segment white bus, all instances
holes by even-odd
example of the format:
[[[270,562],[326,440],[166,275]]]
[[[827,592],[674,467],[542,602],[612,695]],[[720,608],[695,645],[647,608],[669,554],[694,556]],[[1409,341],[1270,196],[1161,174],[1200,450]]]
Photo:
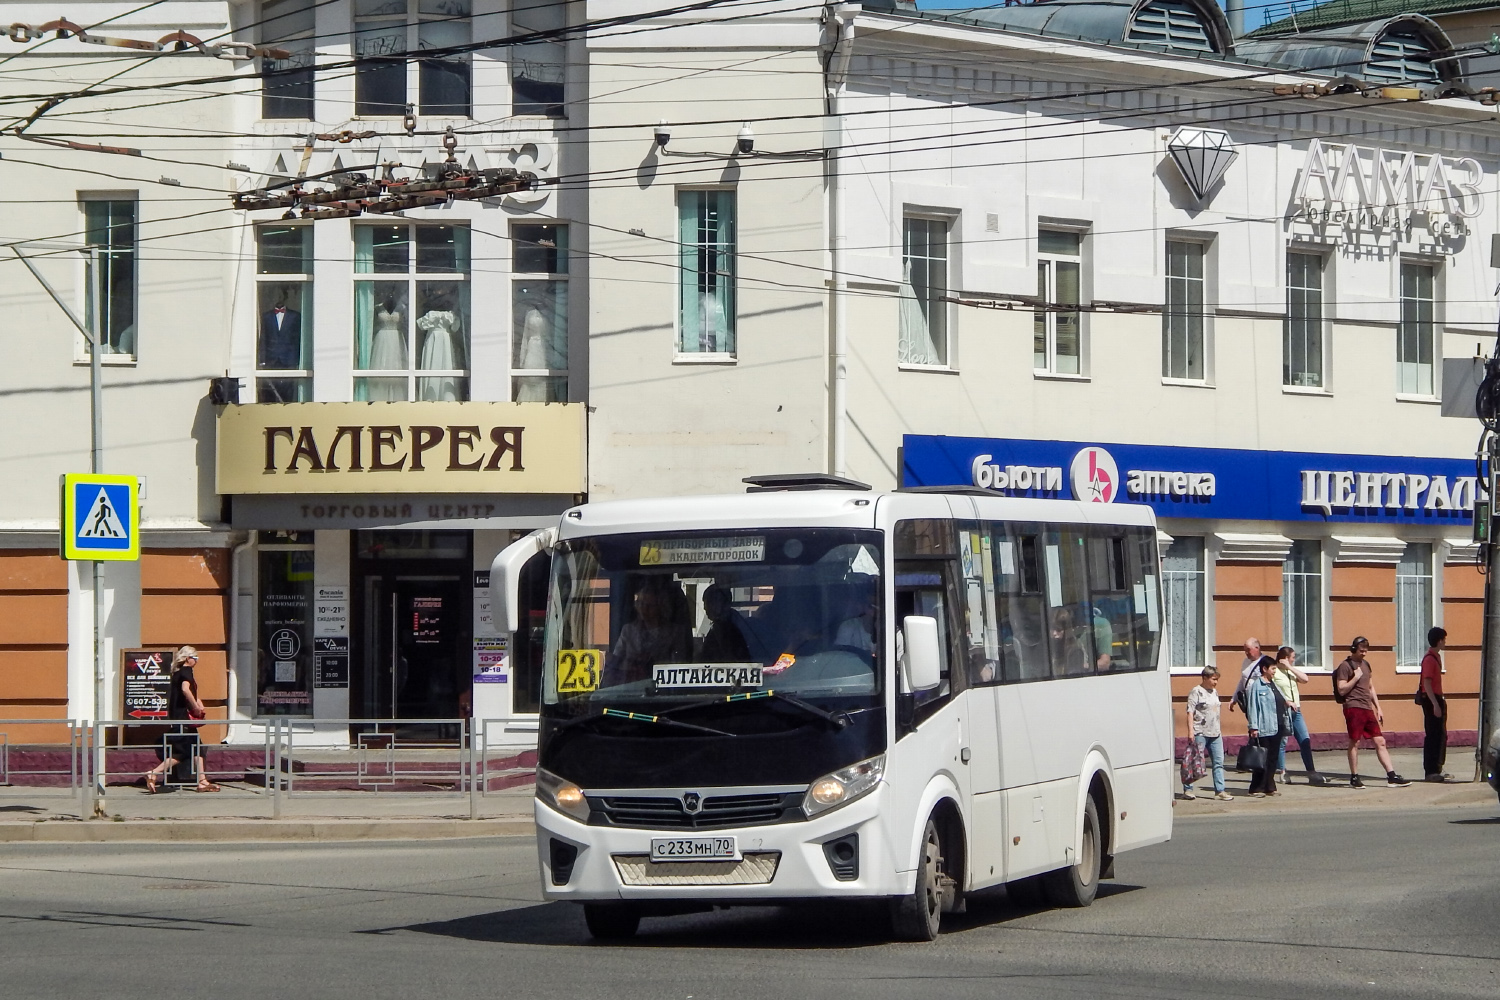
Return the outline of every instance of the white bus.
[[[558,524],[501,552],[491,573],[496,620],[508,630],[543,592],[537,568],[550,558],[543,633],[540,606],[532,614],[543,662],[535,817],[545,898],[580,901],[594,937],[629,937],[643,916],[827,897],[884,899],[896,937],[929,941],[969,892],[1003,884],[1017,897],[1067,906],[1089,905],[1120,852],[1170,839],[1173,735],[1162,628],[1154,513],[1144,506],[998,497],[980,490],[872,492],[829,477],[762,477],[748,494],[605,502],[569,509]]]

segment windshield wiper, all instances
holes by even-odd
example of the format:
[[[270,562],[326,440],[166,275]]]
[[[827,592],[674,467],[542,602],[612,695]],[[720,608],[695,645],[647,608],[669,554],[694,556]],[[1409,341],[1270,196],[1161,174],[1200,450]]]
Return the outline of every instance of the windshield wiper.
[[[742,692],[706,699],[669,709],[663,715],[717,704],[755,700],[769,698],[791,705],[842,729],[850,724],[850,713],[843,711],[833,712],[794,696],[770,688],[770,690]]]
[[[560,730],[603,718],[614,718],[660,725],[718,736],[731,736],[735,734],[709,727],[701,726],[655,715],[620,710],[606,707],[598,713],[568,720],[557,725]]]

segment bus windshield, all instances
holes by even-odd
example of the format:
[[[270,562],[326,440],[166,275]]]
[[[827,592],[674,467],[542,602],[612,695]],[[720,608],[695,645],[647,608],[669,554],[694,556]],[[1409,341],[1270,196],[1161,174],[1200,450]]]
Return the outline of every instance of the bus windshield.
[[[542,700],[544,715],[578,716],[627,703],[681,703],[720,695],[766,693],[811,700],[878,705],[882,687],[881,532],[813,527],[596,536],[562,542],[554,554],[548,603]]]

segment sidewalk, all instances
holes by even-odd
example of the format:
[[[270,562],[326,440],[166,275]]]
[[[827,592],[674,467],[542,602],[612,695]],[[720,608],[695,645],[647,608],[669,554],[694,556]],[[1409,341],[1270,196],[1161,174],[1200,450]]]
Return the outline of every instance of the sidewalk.
[[[476,819],[469,819],[469,798],[462,794],[301,792],[282,797],[282,819],[272,819],[273,799],[264,788],[241,782],[223,782],[220,793],[200,794],[188,789],[150,795],[135,787],[111,786],[103,803],[106,817],[85,822],[78,819],[78,797],[58,788],[0,787],[0,842],[195,841],[335,841],[369,839],[424,839],[533,835],[531,785],[480,795]],[[1361,751],[1362,790],[1348,788],[1345,753],[1328,751],[1314,753],[1321,774],[1340,783],[1331,787],[1310,787],[1300,771],[1300,756],[1291,755],[1292,779],[1275,798],[1253,799],[1248,796],[1249,775],[1226,768],[1226,786],[1236,800],[1222,803],[1203,793],[1212,787],[1210,777],[1198,783],[1198,799],[1175,799],[1175,818],[1235,813],[1307,812],[1369,808],[1423,808],[1497,804],[1496,794],[1486,783],[1473,781],[1472,751],[1466,748],[1450,752],[1448,767],[1458,783],[1438,785],[1416,781],[1404,788],[1387,788],[1373,751]],[[1397,749],[1391,752],[1397,771],[1409,777],[1421,772],[1420,751]]]
[[[1232,755],[1225,762],[1226,790],[1235,798],[1231,803],[1214,799],[1211,773],[1195,783],[1196,800],[1175,799],[1176,818],[1242,812],[1246,813],[1331,811],[1353,808],[1418,808],[1484,804],[1497,805],[1497,794],[1485,781],[1474,781],[1474,753],[1471,747],[1449,749],[1446,770],[1455,777],[1455,783],[1437,784],[1422,782],[1422,750],[1398,748],[1390,751],[1395,770],[1413,783],[1406,787],[1389,787],[1373,749],[1361,748],[1359,760],[1364,789],[1349,788],[1348,760],[1344,751],[1314,751],[1314,758],[1320,774],[1335,784],[1318,788],[1307,783],[1299,753],[1290,748],[1286,759],[1291,782],[1278,784],[1279,796],[1259,799],[1249,797],[1250,773],[1235,773]],[[1180,793],[1180,783],[1174,779],[1174,790]]]
[[[273,819],[273,797],[265,788],[241,782],[221,782],[221,792],[200,794],[190,788],[150,794],[131,786],[111,786],[103,802],[104,819],[78,820],[79,797],[60,788],[0,787],[0,841],[205,841],[407,839],[532,835],[533,787],[527,785],[478,796],[476,819],[470,819],[468,794],[305,792],[281,796],[281,819]]]

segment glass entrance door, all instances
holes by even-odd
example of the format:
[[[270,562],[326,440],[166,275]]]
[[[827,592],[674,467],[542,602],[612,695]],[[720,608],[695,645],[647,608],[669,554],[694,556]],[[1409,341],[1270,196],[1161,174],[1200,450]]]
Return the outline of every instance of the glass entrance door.
[[[455,719],[461,715],[460,700],[469,694],[472,681],[472,574],[467,532],[358,532],[354,562],[359,644],[351,702],[360,718],[402,720]]]
[[[470,679],[463,674],[463,629],[459,620],[463,580],[456,576],[371,576],[364,578],[367,612],[367,647],[371,653],[366,663],[365,717],[377,719],[408,719],[457,718],[459,711],[459,695]]]

